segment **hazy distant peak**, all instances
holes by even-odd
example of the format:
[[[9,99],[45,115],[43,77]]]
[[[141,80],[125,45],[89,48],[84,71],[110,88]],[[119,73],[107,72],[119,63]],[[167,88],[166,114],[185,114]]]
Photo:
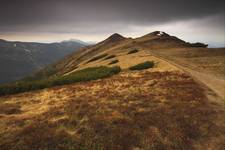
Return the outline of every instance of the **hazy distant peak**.
[[[85,45],[89,45],[87,43],[78,39],[68,39],[70,40],[65,40],[60,43],[64,43],[73,42],[79,43]]]

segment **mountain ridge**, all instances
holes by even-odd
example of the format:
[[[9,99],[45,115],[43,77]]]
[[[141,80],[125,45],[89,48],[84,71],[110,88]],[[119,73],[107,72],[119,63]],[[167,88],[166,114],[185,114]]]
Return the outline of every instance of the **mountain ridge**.
[[[172,36],[162,31],[156,31],[134,39],[130,38],[127,38],[117,33],[115,33],[110,36],[104,40],[94,45],[86,47],[78,51],[78,53],[76,52],[65,59],[61,60],[57,65],[56,63],[56,68],[64,73],[71,71],[69,68],[73,69],[77,68],[77,65],[97,55],[108,51],[112,51],[108,53],[116,53],[123,50],[127,50],[136,48],[147,49],[145,48],[154,49],[173,48],[177,48],[192,47],[192,44],[184,41],[174,36]],[[203,43],[203,47],[205,46]]]
[[[160,32],[155,32],[154,34],[134,39],[115,36],[115,40],[104,42],[81,48],[58,62],[29,78],[10,84],[0,86],[0,147],[5,150],[14,149],[94,149],[124,150],[137,149],[200,149],[221,149],[224,144],[223,130],[225,121],[224,100],[219,97],[217,89],[223,93],[224,84],[215,75],[220,75],[224,80],[225,49],[212,49],[204,47],[195,47],[187,42],[183,42],[178,39]]]

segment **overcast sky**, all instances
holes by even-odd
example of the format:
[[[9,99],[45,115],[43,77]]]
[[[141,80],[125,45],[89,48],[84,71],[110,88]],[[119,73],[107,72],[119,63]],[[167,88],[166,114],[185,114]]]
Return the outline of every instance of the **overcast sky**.
[[[156,30],[161,30],[191,42],[199,41],[218,46],[224,46],[224,38],[225,34],[224,27],[225,23],[224,4],[223,0],[0,0],[0,39],[27,41],[50,42],[71,39],[78,39],[86,41],[99,41],[116,32],[129,37],[138,37]]]

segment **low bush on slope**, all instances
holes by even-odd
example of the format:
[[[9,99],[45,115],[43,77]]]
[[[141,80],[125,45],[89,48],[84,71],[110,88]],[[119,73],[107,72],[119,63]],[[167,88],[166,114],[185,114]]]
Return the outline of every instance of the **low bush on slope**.
[[[95,61],[96,61],[103,58],[107,56],[109,54],[102,54],[100,55],[99,55],[95,57],[94,57],[87,62],[88,63]]]
[[[130,51],[126,54],[131,54],[139,52],[137,51],[139,50],[135,49]]]
[[[104,60],[106,60],[111,59],[116,57],[116,55],[111,55],[107,56]]]
[[[116,60],[111,61],[108,65],[110,65],[115,64],[119,62],[120,61],[116,59]]]
[[[41,89],[50,87],[60,85],[68,84],[78,82],[87,81],[99,79],[111,76],[120,72],[121,71],[120,67],[107,67],[102,66],[98,67],[88,68],[81,70],[77,71],[69,75],[65,76],[52,78],[50,79],[36,80],[28,82],[24,81],[11,84],[4,85],[0,86],[0,96],[3,95],[14,94],[28,91]]]
[[[74,73],[70,75],[62,77],[58,79],[53,82],[54,85],[61,85],[75,82],[86,81],[94,80],[103,78],[111,76],[120,72],[121,70],[119,66],[109,68],[109,67],[100,66],[100,67],[87,68],[82,70],[77,71]]]
[[[152,61],[147,61],[136,65],[129,68],[131,70],[141,70],[151,68],[155,67],[154,66],[154,62]]]

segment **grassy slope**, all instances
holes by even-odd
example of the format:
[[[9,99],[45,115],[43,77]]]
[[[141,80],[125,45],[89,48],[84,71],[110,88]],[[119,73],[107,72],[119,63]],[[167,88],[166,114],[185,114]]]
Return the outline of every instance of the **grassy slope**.
[[[47,90],[13,96],[4,97],[0,99],[1,102],[0,107],[6,109],[1,109],[0,136],[0,145],[1,149],[42,149],[46,148],[55,149],[117,149],[131,149],[135,148],[152,149],[193,149],[196,144],[200,144],[204,148],[213,137],[218,137],[222,136],[220,132],[221,128],[214,123],[217,113],[204,95],[204,90],[188,76],[180,72],[158,72],[138,71],[136,72],[124,72],[111,78],[95,81],[64,86],[63,88],[58,87]],[[222,141],[218,139],[214,149],[222,148]]]
[[[174,49],[170,49],[164,50],[166,49],[158,50],[153,51],[153,52],[162,56],[170,60],[172,60],[185,66],[186,65],[190,67],[191,69],[200,71],[205,73],[214,75],[218,77],[224,78],[225,74],[225,68],[224,70],[225,60],[225,48],[182,48],[176,49],[178,48],[172,48]]]
[[[130,63],[131,65],[119,66],[123,69],[124,68],[128,68],[132,65],[139,63],[141,63],[140,61],[136,62],[136,58],[132,58],[132,56],[136,56],[138,53],[142,53],[142,50],[147,48],[150,50],[154,49],[155,50],[159,49],[174,48],[181,48],[189,46],[183,41],[177,38],[168,35],[162,36],[158,36],[154,33],[136,39],[116,37],[112,37],[112,36],[105,40],[93,46],[85,48],[81,51],[75,53],[57,64],[56,65],[57,70],[57,74],[61,75],[73,72],[73,70],[78,69],[99,65],[99,64],[108,66],[110,60],[107,61],[106,57],[114,56],[114,58],[118,58],[122,55],[130,55],[128,60],[124,60],[124,63]],[[122,63],[123,63],[122,58],[118,60]],[[106,58],[102,58],[98,56],[103,56]],[[108,53],[108,56],[104,55]],[[145,60],[141,61],[144,62]],[[106,63],[103,62],[108,62]]]
[[[170,47],[180,47],[174,40],[170,41],[163,39],[166,45],[158,44],[157,37],[153,37],[153,42],[148,42],[152,37],[147,36],[142,39],[133,40],[129,39],[111,43],[109,40],[105,46],[104,42],[79,52],[56,65],[59,74],[71,73],[77,70],[100,65],[108,65],[112,60],[103,58],[86,64],[88,60],[96,56],[106,53],[110,55],[115,55],[114,59],[119,59],[118,65],[123,69],[147,61],[152,61],[156,62],[156,67],[147,71],[126,71],[107,79],[69,85],[13,96],[8,96],[0,98],[0,148],[5,149],[43,149],[48,147],[50,149],[108,149],[133,149],[137,148],[144,149],[203,149],[207,148],[216,149],[224,149],[223,141],[225,140],[224,131],[225,129],[216,122],[218,115],[224,113],[222,110],[217,110],[218,104],[209,102],[201,86],[196,83],[193,79],[175,68],[143,51],[143,49],[148,50]],[[140,50],[136,53],[126,55],[134,48]]]

